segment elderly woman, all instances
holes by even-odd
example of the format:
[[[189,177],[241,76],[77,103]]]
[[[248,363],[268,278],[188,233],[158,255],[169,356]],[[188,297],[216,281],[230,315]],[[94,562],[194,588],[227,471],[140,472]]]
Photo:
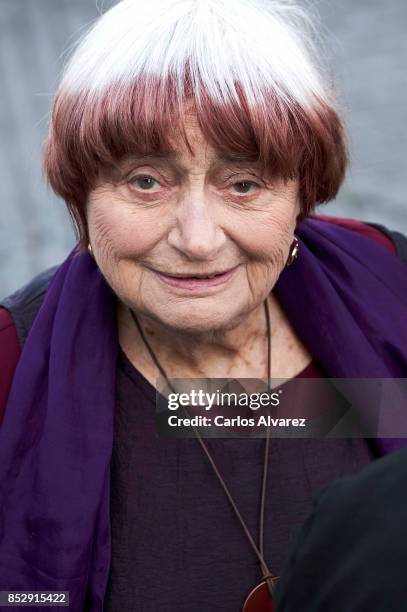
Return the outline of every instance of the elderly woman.
[[[1,526],[0,583],[1,590],[68,591],[71,610],[204,612],[272,609],[271,588],[285,561],[292,536],[310,510],[315,492],[338,476],[354,473],[376,457],[403,444],[384,440],[178,439],[157,437],[154,408],[158,376],[189,378],[403,377],[407,375],[406,267],[397,255],[405,245],[402,236],[363,223],[314,215],[314,205],[333,199],[342,183],[346,166],[344,134],[333,95],[316,58],[306,16],[291,3],[254,0],[122,0],[99,19],[71,57],[55,99],[45,157],[45,171],[52,187],[66,202],[77,228],[80,243],[60,266],[42,275],[2,303],[2,360],[6,377],[3,389],[5,412],[0,441]]]

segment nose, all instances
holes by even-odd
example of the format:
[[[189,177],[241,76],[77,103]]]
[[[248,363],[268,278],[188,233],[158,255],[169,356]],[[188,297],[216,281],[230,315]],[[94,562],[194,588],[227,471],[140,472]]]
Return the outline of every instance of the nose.
[[[216,204],[205,196],[203,192],[198,193],[196,191],[187,193],[182,200],[178,202],[175,211],[175,222],[168,235],[168,241],[171,246],[184,254],[188,259],[195,260],[215,260],[217,257],[226,239],[225,234],[217,218]]]

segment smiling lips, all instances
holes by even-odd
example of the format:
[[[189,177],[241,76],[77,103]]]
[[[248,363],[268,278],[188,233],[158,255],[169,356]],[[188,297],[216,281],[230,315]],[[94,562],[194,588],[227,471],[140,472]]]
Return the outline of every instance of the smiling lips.
[[[227,282],[233,275],[238,266],[225,272],[218,274],[207,276],[192,276],[188,277],[182,276],[174,276],[166,275],[160,272],[155,272],[160,279],[161,280],[168,285],[189,290],[205,289],[221,285]]]

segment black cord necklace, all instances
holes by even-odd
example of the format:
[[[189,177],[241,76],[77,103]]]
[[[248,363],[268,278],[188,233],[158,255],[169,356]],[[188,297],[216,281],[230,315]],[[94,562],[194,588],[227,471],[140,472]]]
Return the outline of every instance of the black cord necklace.
[[[265,446],[261,497],[260,512],[260,523],[259,546],[257,546],[216,464],[197,428],[193,426],[194,432],[228,499],[244,531],[255,554],[259,561],[263,577],[261,581],[248,595],[243,605],[242,612],[272,612],[273,608],[272,594],[278,577],[272,575],[264,559],[264,523],[268,468],[270,440],[270,430],[268,426],[265,441]],[[164,369],[160,363],[146,338],[141,326],[133,310],[129,309],[130,314],[147,349],[154,363],[172,391],[176,393]],[[271,373],[271,329],[269,308],[267,298],[264,302],[267,332],[267,384],[270,385]]]

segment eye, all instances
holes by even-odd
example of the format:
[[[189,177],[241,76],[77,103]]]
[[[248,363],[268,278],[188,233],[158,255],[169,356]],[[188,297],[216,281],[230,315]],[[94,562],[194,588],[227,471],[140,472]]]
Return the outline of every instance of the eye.
[[[133,186],[145,191],[152,191],[155,183],[158,187],[161,184],[157,180],[152,177],[148,175],[139,175],[132,177],[128,182]]]
[[[258,184],[252,181],[240,181],[233,184],[232,187],[237,189],[237,193],[244,194],[253,193],[259,186]],[[250,188],[255,188],[251,190],[250,189]]]

